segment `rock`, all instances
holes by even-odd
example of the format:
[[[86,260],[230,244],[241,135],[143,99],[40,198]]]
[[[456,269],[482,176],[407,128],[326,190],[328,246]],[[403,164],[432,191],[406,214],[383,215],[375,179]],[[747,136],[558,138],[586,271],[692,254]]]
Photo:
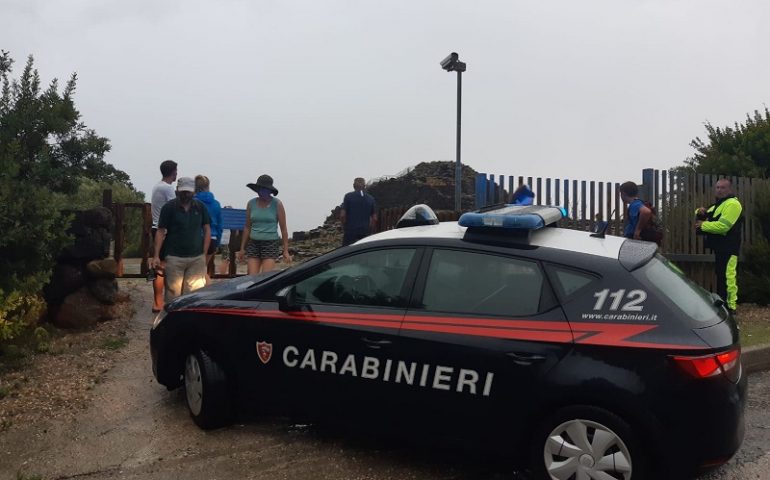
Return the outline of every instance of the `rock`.
[[[54,268],[51,280],[43,289],[46,301],[50,304],[57,304],[64,300],[64,298],[79,289],[85,284],[86,278],[82,266],[77,264],[63,263],[58,263]]]
[[[75,259],[82,260],[103,259],[109,255],[109,249],[111,240],[112,216],[110,210],[103,207],[99,207],[84,211],[72,211],[66,212],[75,215],[67,232],[75,237],[74,244],[66,248],[59,255],[59,259]]]
[[[293,232],[292,237],[292,241],[302,241],[306,239],[306,232],[302,231],[296,231],[298,232]]]
[[[59,259],[76,259],[83,260],[102,259],[108,256],[111,238],[111,234],[108,230],[85,227],[83,228],[84,235],[76,235],[74,244],[69,247],[64,249],[60,255]]]
[[[116,277],[117,269],[117,262],[111,258],[91,261],[86,265],[86,270],[91,278],[96,278],[113,279]]]
[[[115,303],[118,290],[117,280],[113,279],[101,278],[92,281],[88,283],[88,289],[95,299],[104,304],[111,305]]]
[[[81,221],[85,226],[97,229],[111,230],[112,224],[112,214],[110,210],[104,207],[98,207],[81,212]]]
[[[84,287],[67,296],[61,305],[52,310],[51,323],[60,328],[71,329],[83,329],[91,327],[101,320],[114,317],[111,308],[98,302],[89,292],[88,288]]]
[[[454,210],[454,175],[455,163],[450,161],[422,162],[403,175],[372,182],[367,188],[367,192],[374,196],[379,209],[404,206],[410,206],[420,203],[428,204],[433,210],[448,209]],[[462,210],[471,210],[474,205],[475,177],[476,171],[467,165],[462,165],[462,189],[464,193],[461,200]]]

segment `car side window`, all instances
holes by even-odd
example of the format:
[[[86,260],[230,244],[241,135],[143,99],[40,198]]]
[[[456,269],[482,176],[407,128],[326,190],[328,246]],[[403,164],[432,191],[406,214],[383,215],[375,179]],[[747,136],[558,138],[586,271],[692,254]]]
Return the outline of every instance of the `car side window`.
[[[562,267],[561,266],[549,265],[547,268],[551,278],[560,294],[562,298],[567,298],[587,285],[591,283],[598,278],[595,274]]]
[[[544,281],[543,273],[536,262],[501,256],[473,252],[435,249],[432,255],[422,301],[424,308],[429,310],[462,313],[516,316],[534,314],[538,312]]]
[[[409,299],[402,296],[404,283],[416,249],[385,249],[359,253],[329,263],[295,285],[296,302],[310,304],[320,303],[391,307],[404,307]]]

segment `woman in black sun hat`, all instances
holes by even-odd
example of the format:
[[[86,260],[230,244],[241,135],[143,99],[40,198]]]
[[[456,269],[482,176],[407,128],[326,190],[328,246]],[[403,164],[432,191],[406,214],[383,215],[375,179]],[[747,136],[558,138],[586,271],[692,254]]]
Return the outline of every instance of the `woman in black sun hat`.
[[[279,192],[273,185],[273,179],[268,175],[260,175],[256,182],[246,185],[259,195],[247,202],[246,222],[240,250],[237,255],[238,260],[242,262],[244,255],[247,260],[247,270],[249,275],[272,270],[275,266],[276,261],[281,254],[286,263],[293,261],[288,250],[288,234],[286,224],[286,216],[283,204],[276,196]],[[280,237],[277,231],[280,227]]]

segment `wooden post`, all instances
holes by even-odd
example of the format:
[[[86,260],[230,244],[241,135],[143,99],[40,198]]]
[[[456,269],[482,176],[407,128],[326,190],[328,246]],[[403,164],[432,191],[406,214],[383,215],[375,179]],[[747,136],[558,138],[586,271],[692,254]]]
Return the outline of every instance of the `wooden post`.
[[[647,168],[642,170],[642,184],[639,189],[639,196],[641,199],[649,201],[654,204],[654,195],[655,191],[654,178],[654,169]]]
[[[142,276],[146,276],[149,270],[149,263],[148,261],[151,248],[152,237],[151,232],[152,221],[151,204],[149,203],[145,203],[142,208],[142,235],[140,247],[141,251],[142,259],[140,266],[140,272]]]
[[[103,190],[102,206],[108,209],[112,210],[112,190],[110,189]]]
[[[475,181],[475,208],[478,209],[486,205],[486,174],[481,173],[477,173]],[[381,215],[380,218],[380,225],[381,223]],[[383,230],[381,227],[379,231]]]
[[[233,278],[237,272],[237,268],[236,257],[237,253],[240,249],[243,232],[242,230],[231,230],[230,238],[229,242],[228,275]]]
[[[117,264],[117,270],[116,274],[118,277],[122,277],[124,272],[124,268],[122,255],[125,242],[125,204],[116,204],[114,209],[115,217],[114,242],[114,258]]]

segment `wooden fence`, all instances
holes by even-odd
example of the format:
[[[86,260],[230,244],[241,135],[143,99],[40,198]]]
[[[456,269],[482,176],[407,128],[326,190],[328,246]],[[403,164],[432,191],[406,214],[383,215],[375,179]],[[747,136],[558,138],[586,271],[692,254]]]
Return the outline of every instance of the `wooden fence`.
[[[714,186],[720,175],[685,174],[672,171],[644,169],[640,185],[640,196],[654,205],[665,230],[662,253],[675,262],[696,282],[708,289],[713,289],[713,256],[705,251],[702,236],[696,235],[693,228],[694,212],[697,207],[710,205],[714,200]],[[608,234],[621,235],[625,208],[620,198],[619,189],[621,182],[496,175],[478,173],[475,184],[475,208],[497,203],[506,203],[511,193],[521,184],[527,183],[536,194],[535,203],[541,205],[555,205],[565,207],[570,218],[560,221],[560,227],[590,231],[596,221],[602,220],[610,222]],[[112,210],[116,220],[114,257],[118,264],[118,275],[139,277],[147,275],[151,237],[151,212],[149,203],[112,203],[110,195],[105,191],[103,204]],[[743,249],[754,244],[762,237],[760,225],[754,217],[757,188],[770,188],[770,180],[740,177],[726,177],[731,180],[734,191],[744,207]],[[125,218],[128,209],[140,209],[143,220],[141,248],[143,255],[139,274],[123,274],[123,254],[125,243]],[[376,231],[392,229],[408,206],[380,209]],[[442,210],[436,212],[440,221],[456,221],[461,212]],[[231,259],[230,272],[226,276],[235,275],[235,262]]]
[[[124,278],[145,278],[149,272],[150,256],[153,250],[151,229],[152,225],[151,203],[112,203],[111,190],[104,190],[103,195],[103,206],[112,210],[114,220],[113,243],[113,257],[117,264],[116,276]],[[131,210],[139,210],[141,217],[141,237],[139,247],[141,255],[138,273],[126,272],[124,256],[128,223],[127,219]],[[239,249],[241,230],[231,232],[229,245],[230,251],[228,273],[220,274],[215,271],[213,263],[209,265],[209,277],[214,278],[230,278],[236,275],[236,268],[235,252]],[[245,211],[232,209],[232,210],[236,217]]]
[[[706,207],[714,202],[714,185],[719,178],[729,178],[735,194],[741,202],[744,210],[743,239],[742,248],[746,248],[761,240],[762,234],[759,223],[754,217],[757,188],[770,188],[770,180],[741,177],[729,177],[649,169],[643,169],[640,187],[640,197],[651,202],[655,208],[665,230],[664,240],[660,250],[665,256],[675,262],[696,282],[708,289],[713,289],[713,256],[704,249],[702,236],[694,232],[694,211],[701,206]],[[622,235],[623,218],[625,209],[620,198],[619,188],[620,182],[589,180],[556,179],[535,177],[492,175],[478,173],[476,181],[475,203],[477,208],[494,203],[505,203],[512,192],[522,184],[527,183],[536,194],[535,204],[561,206],[567,209],[570,218],[563,221],[560,226],[588,231],[596,221],[605,220],[610,222],[609,234]]]

